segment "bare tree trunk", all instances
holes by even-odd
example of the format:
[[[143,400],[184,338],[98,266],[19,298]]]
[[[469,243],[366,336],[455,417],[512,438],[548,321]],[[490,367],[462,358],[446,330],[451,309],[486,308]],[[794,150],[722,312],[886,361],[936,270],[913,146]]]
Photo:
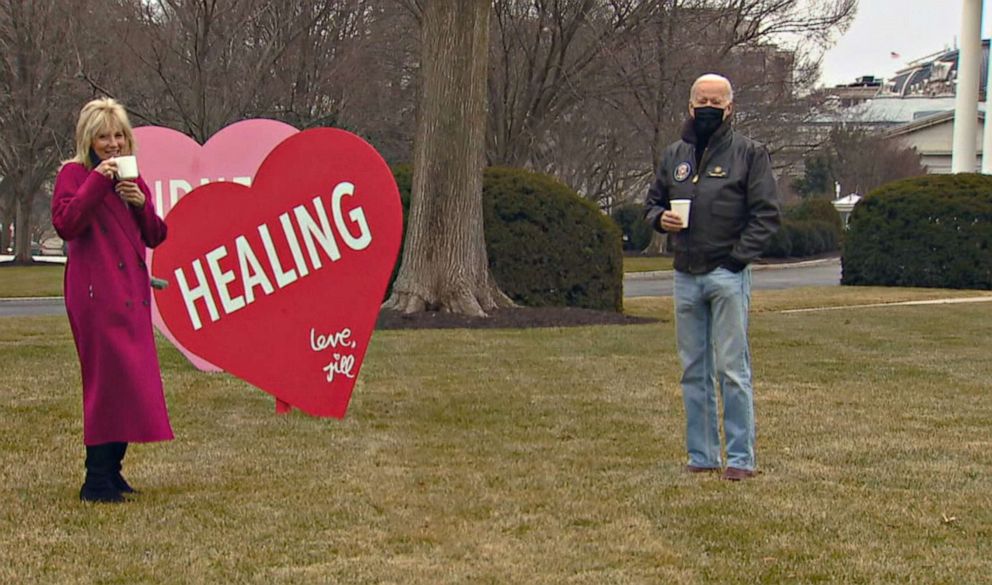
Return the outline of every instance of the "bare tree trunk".
[[[13,204],[14,198],[12,186],[14,184],[8,179],[4,179],[0,181],[0,254],[5,254],[11,245],[10,236],[10,227],[12,223],[14,205]]]
[[[17,186],[15,186],[16,201],[14,245],[15,252],[13,262],[17,264],[30,264],[34,262],[31,252],[32,229],[31,212],[33,204],[34,195],[33,191],[26,193],[17,193]]]
[[[430,310],[439,310],[485,317],[488,311],[513,304],[498,288],[489,270],[484,236],[482,204],[482,177],[485,150],[486,90],[490,0],[429,0],[424,10],[422,28],[421,92],[418,113],[410,212],[402,264],[391,296],[382,307],[409,313]]]

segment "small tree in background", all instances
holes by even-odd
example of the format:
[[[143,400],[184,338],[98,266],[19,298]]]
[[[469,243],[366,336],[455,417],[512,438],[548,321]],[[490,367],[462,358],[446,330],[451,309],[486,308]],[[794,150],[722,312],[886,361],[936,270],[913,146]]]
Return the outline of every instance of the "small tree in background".
[[[833,196],[835,189],[835,177],[831,165],[831,159],[822,153],[815,153],[805,158],[804,176],[793,182],[793,189],[804,198],[819,196]]]
[[[896,141],[861,128],[837,128],[832,130],[827,141],[818,151],[807,157],[805,175],[792,185],[802,197],[819,196],[835,196],[835,185],[839,183],[845,192],[863,194],[894,180],[923,175],[927,172],[920,162],[920,156],[914,149],[906,147]]]

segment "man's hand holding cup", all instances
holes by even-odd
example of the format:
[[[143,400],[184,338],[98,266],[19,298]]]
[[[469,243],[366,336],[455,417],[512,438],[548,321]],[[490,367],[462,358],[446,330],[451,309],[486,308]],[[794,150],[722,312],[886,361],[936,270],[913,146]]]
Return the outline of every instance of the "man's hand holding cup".
[[[662,229],[668,232],[676,233],[688,227],[688,224],[690,212],[691,200],[685,199],[675,199],[670,201],[671,209],[664,211],[660,218],[660,225]]]

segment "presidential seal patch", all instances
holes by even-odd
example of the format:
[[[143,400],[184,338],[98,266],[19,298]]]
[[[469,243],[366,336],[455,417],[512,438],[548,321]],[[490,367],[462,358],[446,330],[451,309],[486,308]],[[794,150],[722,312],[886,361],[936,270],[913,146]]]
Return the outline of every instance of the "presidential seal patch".
[[[676,166],[673,175],[673,177],[676,182],[683,182],[688,179],[691,173],[691,164],[688,162],[683,162]]]

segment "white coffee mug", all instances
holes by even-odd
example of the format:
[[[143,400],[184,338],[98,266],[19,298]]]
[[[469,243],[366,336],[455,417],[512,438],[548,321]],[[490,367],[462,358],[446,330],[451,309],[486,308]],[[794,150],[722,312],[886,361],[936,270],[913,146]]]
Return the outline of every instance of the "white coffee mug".
[[[117,164],[117,170],[116,174],[118,179],[123,180],[135,180],[139,175],[137,161],[135,156],[127,155],[115,157],[115,160]]]

